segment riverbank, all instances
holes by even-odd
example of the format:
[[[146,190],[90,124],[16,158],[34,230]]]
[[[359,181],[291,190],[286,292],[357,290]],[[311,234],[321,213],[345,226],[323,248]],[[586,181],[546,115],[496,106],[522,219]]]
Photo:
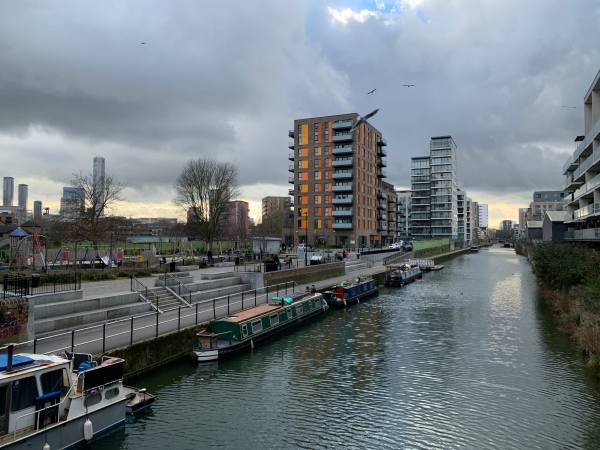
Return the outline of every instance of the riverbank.
[[[539,285],[539,296],[551,309],[557,321],[558,328],[574,340],[587,361],[587,365],[600,377],[600,275],[597,269],[600,263],[600,254],[597,250],[584,246],[567,244],[545,243],[531,247],[521,248],[518,253],[528,257]]]

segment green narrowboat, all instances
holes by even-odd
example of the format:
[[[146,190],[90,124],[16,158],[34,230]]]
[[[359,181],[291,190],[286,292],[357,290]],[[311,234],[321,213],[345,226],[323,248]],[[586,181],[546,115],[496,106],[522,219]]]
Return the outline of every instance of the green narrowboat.
[[[202,362],[218,360],[244,350],[252,348],[258,343],[278,333],[325,313],[329,308],[321,293],[309,293],[291,298],[280,299],[240,311],[223,319],[219,319],[213,322],[210,330],[201,331],[197,335],[198,341],[192,352],[192,359],[197,362]]]

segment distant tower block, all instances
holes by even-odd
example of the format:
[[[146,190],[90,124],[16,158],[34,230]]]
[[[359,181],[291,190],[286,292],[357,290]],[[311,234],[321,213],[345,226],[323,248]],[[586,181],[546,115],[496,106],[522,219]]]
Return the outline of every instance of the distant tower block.
[[[3,206],[13,206],[14,188],[14,177],[4,177],[3,182]]]
[[[100,208],[103,201],[104,192],[105,186],[105,158],[103,157],[97,156],[93,158],[93,184],[95,195],[97,195],[98,199],[96,203],[98,208]]]
[[[37,223],[41,222],[42,216],[42,202],[38,200],[33,202],[33,218],[35,223]]]
[[[25,210],[27,209],[28,197],[28,185],[26,184],[19,184],[18,187],[18,207]]]

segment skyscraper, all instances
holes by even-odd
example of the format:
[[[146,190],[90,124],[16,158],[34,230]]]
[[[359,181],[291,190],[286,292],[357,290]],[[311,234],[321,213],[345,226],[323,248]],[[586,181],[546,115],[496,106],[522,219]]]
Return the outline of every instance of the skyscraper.
[[[63,194],[60,203],[60,215],[63,219],[72,220],[78,218],[85,209],[85,193],[84,189],[76,187],[63,187]]]
[[[97,156],[93,158],[93,184],[94,194],[96,197],[96,211],[102,210],[102,204],[104,199],[105,181],[105,158],[103,157]]]
[[[35,200],[33,204],[33,218],[34,222],[39,224],[41,222],[42,216],[42,202],[38,200]]]
[[[25,210],[27,209],[28,195],[28,185],[26,184],[19,184],[18,187],[18,207]]]
[[[478,216],[479,228],[485,231],[488,227],[488,205],[486,204],[481,204],[481,202],[478,206]]]
[[[3,206],[13,206],[14,188],[14,177],[3,177]]]

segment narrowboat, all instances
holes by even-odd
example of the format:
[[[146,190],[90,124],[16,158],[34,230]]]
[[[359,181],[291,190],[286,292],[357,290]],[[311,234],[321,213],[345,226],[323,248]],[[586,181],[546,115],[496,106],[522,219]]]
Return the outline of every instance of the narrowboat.
[[[401,287],[418,279],[422,278],[422,272],[419,266],[411,266],[408,264],[403,264],[401,265],[392,265],[387,268],[385,280],[385,285],[391,287]]]
[[[83,446],[125,423],[128,408],[134,410],[143,402],[150,403],[154,399],[151,395],[123,385],[124,360],[119,358],[105,358],[101,364],[94,363],[87,354],[84,358],[75,356],[71,359],[54,355],[22,354],[14,355],[10,346],[7,354],[0,356],[0,448],[13,449],[52,449],[75,448]]]
[[[328,305],[340,307],[359,302],[362,299],[374,295],[378,293],[378,284],[373,278],[357,278],[352,281],[346,281],[334,286],[331,290],[324,292],[323,295]]]
[[[469,252],[472,253],[478,253],[480,248],[478,248],[480,247],[476,245],[469,247]]]
[[[198,341],[192,352],[192,359],[197,362],[215,361],[242,351],[253,348],[260,342],[274,335],[325,313],[329,308],[322,294],[308,292],[294,297],[280,298],[274,297],[271,302],[243,310],[227,317],[213,322],[210,330],[201,331],[197,335]]]

